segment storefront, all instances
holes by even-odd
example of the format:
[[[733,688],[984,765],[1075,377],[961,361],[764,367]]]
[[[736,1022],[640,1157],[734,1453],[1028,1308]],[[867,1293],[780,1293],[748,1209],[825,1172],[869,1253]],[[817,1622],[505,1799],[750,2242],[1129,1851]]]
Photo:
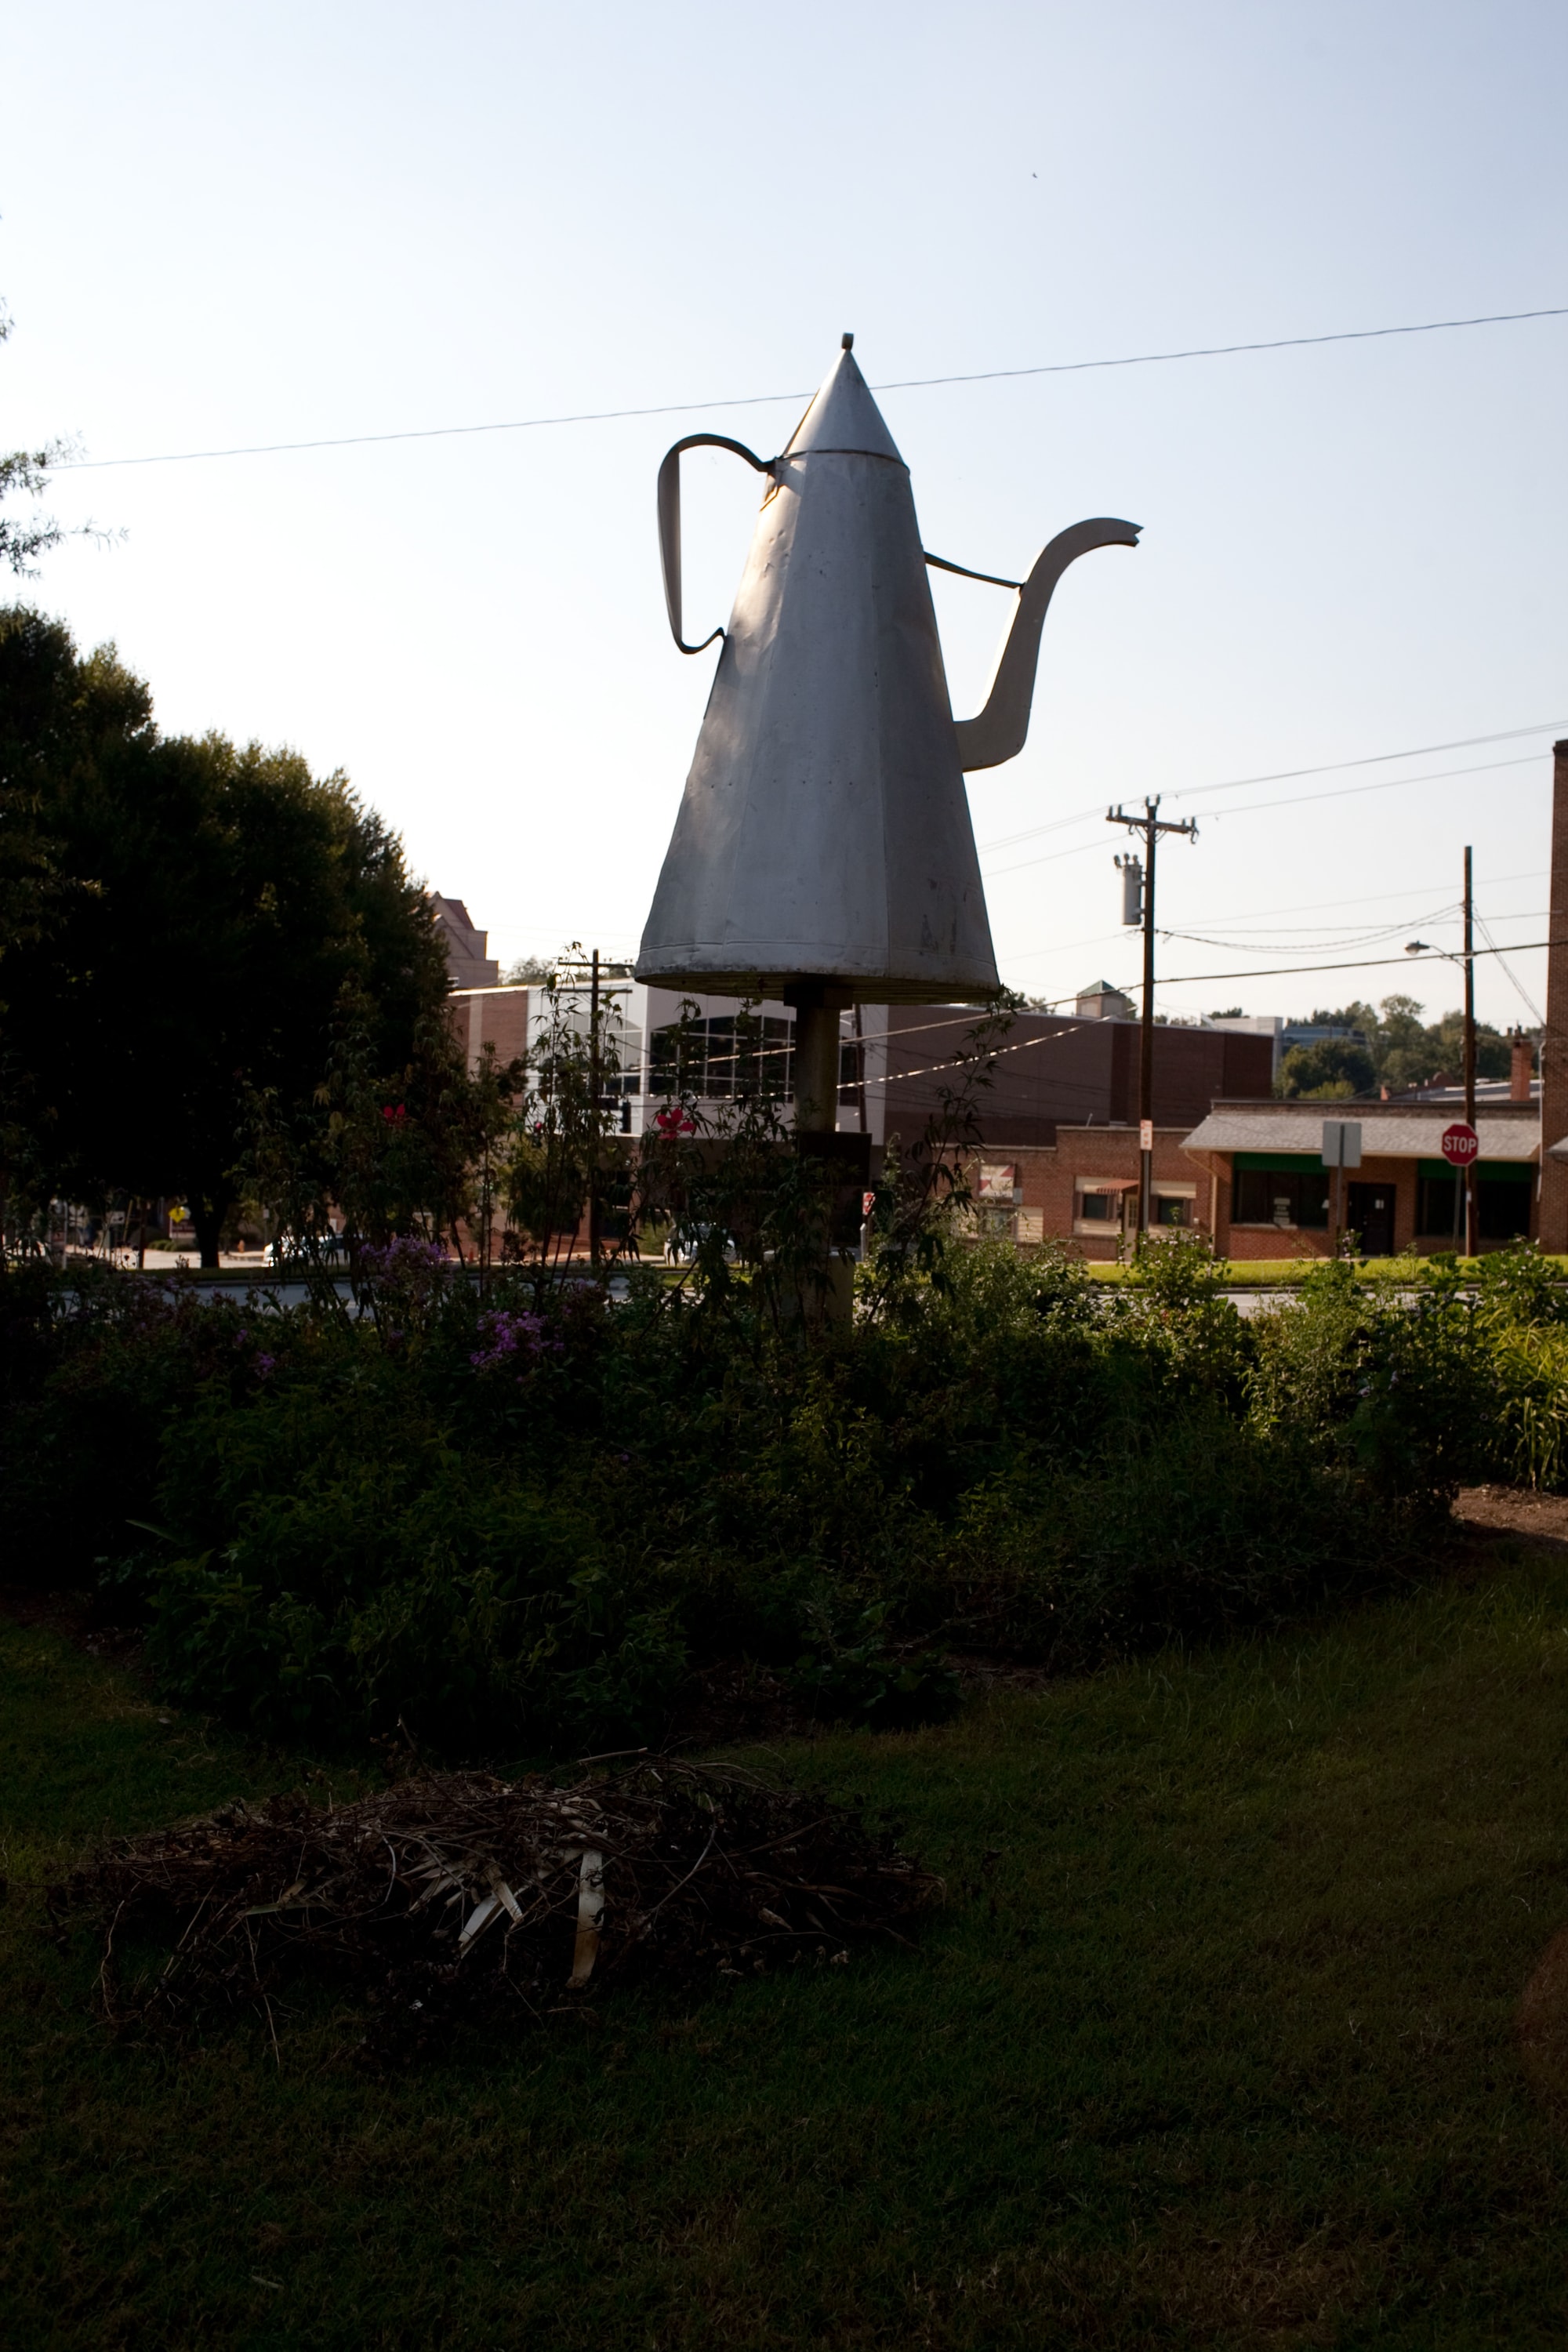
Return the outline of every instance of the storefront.
[[[1345,1171],[1342,1223],[1364,1256],[1384,1256],[1411,1251],[1427,1254],[1454,1247],[1456,1178],[1441,1154],[1441,1137],[1453,1114],[1434,1112],[1428,1105],[1279,1104],[1220,1105],[1184,1139],[1184,1152],[1211,1178],[1215,1244],[1221,1255],[1238,1259],[1324,1255],[1331,1246],[1334,1177],[1320,1156],[1325,1116],[1353,1119],[1362,1130],[1360,1166]],[[1535,1232],[1541,1119],[1533,1104],[1491,1106],[1479,1116],[1478,1215],[1481,1248],[1494,1248]]]

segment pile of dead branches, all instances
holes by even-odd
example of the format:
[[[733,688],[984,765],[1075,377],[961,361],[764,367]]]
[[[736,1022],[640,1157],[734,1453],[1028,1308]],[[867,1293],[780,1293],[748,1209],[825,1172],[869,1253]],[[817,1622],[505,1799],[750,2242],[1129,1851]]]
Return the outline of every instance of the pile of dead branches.
[[[113,1845],[51,1892],[51,1911],[62,1933],[85,1918],[101,1937],[100,1999],[111,2022],[180,2032],[215,2007],[255,2005],[276,2034],[277,2004],[301,1976],[329,1974],[351,1989],[373,2011],[367,2046],[385,2059],[408,2058],[433,2045],[459,2016],[562,2014],[606,1984],[650,1975],[682,1982],[846,1957],[851,1942],[879,1936],[900,1941],[942,1882],[851,1811],[741,1771],[662,1760],[584,1776],[569,1787],[539,1776],[510,1783],[476,1773],[414,1778],[348,1805],[317,1807],[300,1795],[232,1805],[199,1821]],[[152,1945],[168,1957],[139,1969],[124,1955]]]

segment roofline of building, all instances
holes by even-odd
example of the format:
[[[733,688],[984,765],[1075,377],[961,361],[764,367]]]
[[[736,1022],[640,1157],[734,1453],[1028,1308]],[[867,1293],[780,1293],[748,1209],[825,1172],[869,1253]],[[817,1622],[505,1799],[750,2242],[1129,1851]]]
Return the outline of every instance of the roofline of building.
[[[1348,1116],[1359,1110],[1379,1118],[1430,1118],[1438,1111],[1455,1107],[1447,1102],[1405,1097],[1388,1099],[1361,1097],[1315,1100],[1273,1097],[1213,1098],[1211,1112],[1248,1112],[1258,1116],[1331,1118]],[[1500,1116],[1540,1119],[1541,1110],[1539,1100],[1521,1101],[1506,1097],[1479,1098],[1478,1108],[1489,1118]]]

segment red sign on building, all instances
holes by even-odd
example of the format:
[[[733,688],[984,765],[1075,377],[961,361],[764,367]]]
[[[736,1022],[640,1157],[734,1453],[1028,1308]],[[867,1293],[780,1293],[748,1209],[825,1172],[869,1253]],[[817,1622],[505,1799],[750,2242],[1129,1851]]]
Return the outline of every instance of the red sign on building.
[[[1450,1165],[1460,1169],[1468,1168],[1476,1160],[1479,1153],[1479,1138],[1474,1128],[1463,1120],[1451,1123],[1444,1131],[1441,1139],[1441,1154]]]

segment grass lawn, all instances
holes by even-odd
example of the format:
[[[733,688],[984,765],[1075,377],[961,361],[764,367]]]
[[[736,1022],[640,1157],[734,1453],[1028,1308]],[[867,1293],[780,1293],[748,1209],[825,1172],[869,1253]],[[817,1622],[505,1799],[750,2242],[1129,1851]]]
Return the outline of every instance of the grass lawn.
[[[1369,1608],[1308,1633],[978,1700],[950,1727],[903,1737],[837,1737],[773,1755],[795,1776],[893,1809],[952,1887],[921,1949],[749,1982],[693,2005],[644,1994],[606,2000],[595,2024],[463,2043],[447,2064],[385,2082],[352,2063],[353,2020],[312,1998],[282,2024],[280,2069],[262,2030],[223,2030],[179,2063],[110,2042],[88,2012],[93,1958],[45,1941],[34,1886],[108,1831],[133,1831],[299,1775],[149,1703],[134,1680],[40,1630],[0,1627],[0,1800],[11,1895],[0,1916],[0,2336],[10,2352],[39,2347],[645,2347],[1562,2345],[1568,2328],[1568,2149],[1526,2079],[1517,2035],[1521,1992],[1568,1912],[1568,1554],[1502,1548],[1472,1582]]]

